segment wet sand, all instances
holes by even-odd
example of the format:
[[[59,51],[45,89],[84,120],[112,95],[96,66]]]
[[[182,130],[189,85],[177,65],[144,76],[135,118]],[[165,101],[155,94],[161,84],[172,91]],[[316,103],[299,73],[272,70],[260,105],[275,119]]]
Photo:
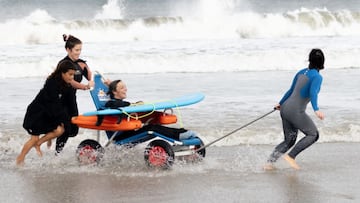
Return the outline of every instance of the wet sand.
[[[28,165],[41,164],[35,167],[16,168],[15,166],[0,166],[0,171],[2,183],[0,187],[1,202],[125,202],[278,202],[360,202],[360,178],[357,174],[360,166],[359,159],[360,143],[323,143],[317,144],[300,154],[297,160],[302,170],[296,171],[289,167],[285,161],[281,160],[276,164],[277,170],[265,172],[261,168],[274,146],[267,145],[219,147],[210,147],[207,151],[207,156],[203,162],[196,164],[175,164],[170,171],[153,171],[143,166],[143,160],[126,164],[113,162],[108,162],[103,166],[84,167],[75,165],[63,166],[61,164],[48,166],[44,163],[27,163]]]

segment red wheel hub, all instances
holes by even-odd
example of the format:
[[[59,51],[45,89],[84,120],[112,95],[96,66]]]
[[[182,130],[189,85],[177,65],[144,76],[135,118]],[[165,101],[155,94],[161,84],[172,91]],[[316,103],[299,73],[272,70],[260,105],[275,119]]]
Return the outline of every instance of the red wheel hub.
[[[85,164],[95,163],[97,158],[96,151],[95,149],[88,145],[87,145],[83,147],[79,150],[79,152],[78,156],[80,163]]]
[[[162,165],[166,164],[168,155],[167,154],[164,148],[157,146],[153,146],[149,151],[149,156],[148,160],[151,165],[159,167],[160,166],[164,166]]]

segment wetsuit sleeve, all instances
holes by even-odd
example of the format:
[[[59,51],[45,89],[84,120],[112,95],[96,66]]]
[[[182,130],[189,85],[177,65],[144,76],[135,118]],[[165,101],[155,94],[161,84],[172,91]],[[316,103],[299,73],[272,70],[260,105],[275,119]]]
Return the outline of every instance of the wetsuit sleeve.
[[[320,92],[320,88],[322,83],[322,76],[320,75],[316,75],[318,76],[314,77],[311,83],[310,90],[310,99],[312,106],[313,110],[315,111],[319,110],[318,103],[318,93]]]
[[[91,74],[92,74],[86,62],[87,61],[81,60],[83,59],[78,59],[77,64],[78,62],[78,64],[82,69],[82,74],[89,82],[91,79]]]
[[[298,76],[299,75],[301,71],[299,71],[295,76],[292,82],[290,89],[286,92],[282,98],[279,103],[281,105],[289,98],[293,91],[297,80]]]
[[[89,71],[90,72],[88,67],[87,64],[86,64],[83,70],[83,75],[89,82],[91,80],[91,76],[89,75]]]

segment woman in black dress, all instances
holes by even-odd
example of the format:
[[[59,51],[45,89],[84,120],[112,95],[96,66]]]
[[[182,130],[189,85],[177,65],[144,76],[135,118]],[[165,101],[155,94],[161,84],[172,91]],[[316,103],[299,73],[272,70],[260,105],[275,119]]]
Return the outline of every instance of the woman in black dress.
[[[40,148],[41,144],[59,136],[66,132],[71,131],[71,117],[69,114],[69,108],[73,108],[74,104],[74,97],[72,93],[73,89],[70,84],[74,78],[76,69],[70,61],[64,61],[58,64],[55,70],[47,79],[43,87],[27,108],[23,124],[23,126],[31,136],[29,140],[24,145],[21,152],[16,159],[16,165],[23,165],[25,157],[32,147],[34,146],[39,156],[43,156]],[[41,133],[45,135],[40,138]]]

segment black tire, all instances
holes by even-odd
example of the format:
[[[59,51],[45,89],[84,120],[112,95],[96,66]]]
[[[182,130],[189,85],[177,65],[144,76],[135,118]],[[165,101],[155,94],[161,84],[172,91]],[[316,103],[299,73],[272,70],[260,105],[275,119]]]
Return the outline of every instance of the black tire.
[[[204,158],[206,155],[206,148],[204,148],[198,151],[197,150],[197,154],[200,156],[198,157]],[[199,138],[201,140],[201,144],[200,145],[196,145],[195,147],[195,151],[196,150],[204,146],[203,141]]]
[[[179,159],[188,163],[197,163],[201,161],[202,161],[206,154],[206,149],[204,148],[198,151],[196,151],[205,145],[203,143],[202,140],[200,145],[195,145],[195,147],[191,150],[193,151],[191,155],[187,155],[179,157],[176,157]]]
[[[170,144],[163,140],[155,140],[151,142],[150,142],[146,148],[144,154],[144,158],[147,165],[148,166],[152,168],[166,169],[170,169],[173,164],[175,157],[174,152]]]
[[[79,145],[76,152],[77,157],[80,164],[84,165],[88,164],[99,163],[103,157],[105,151],[103,147],[96,141],[94,140],[89,139],[82,141]]]

